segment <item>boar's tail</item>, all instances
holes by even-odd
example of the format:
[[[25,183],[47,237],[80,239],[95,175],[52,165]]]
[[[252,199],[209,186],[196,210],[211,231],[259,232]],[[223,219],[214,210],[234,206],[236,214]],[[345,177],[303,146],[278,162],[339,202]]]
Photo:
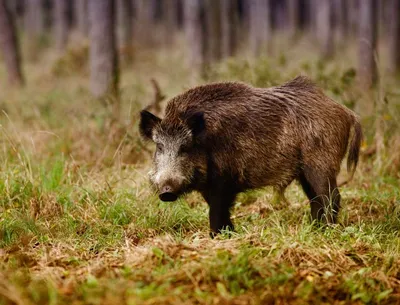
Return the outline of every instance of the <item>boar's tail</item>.
[[[351,180],[353,176],[357,166],[359,158],[359,155],[361,143],[363,136],[361,125],[358,118],[355,117],[353,126],[354,130],[350,144],[349,149],[347,163],[347,171],[352,174],[351,175],[349,180]]]

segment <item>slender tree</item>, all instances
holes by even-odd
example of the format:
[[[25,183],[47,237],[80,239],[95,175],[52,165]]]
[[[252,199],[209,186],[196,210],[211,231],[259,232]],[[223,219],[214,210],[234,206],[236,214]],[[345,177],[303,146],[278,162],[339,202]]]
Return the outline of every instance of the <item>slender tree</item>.
[[[39,43],[44,31],[44,9],[42,0],[25,0],[25,9],[24,20],[25,36],[27,37],[29,53],[28,52],[28,57],[33,60],[37,58],[39,47]]]
[[[114,12],[114,0],[89,0],[88,5],[90,25],[89,29],[90,47],[90,69],[91,91],[96,98],[105,98],[110,97],[114,99],[118,99],[118,71],[116,47],[114,28],[115,19]]]
[[[66,47],[68,40],[69,25],[68,20],[68,0],[54,0],[54,12],[53,16],[54,32],[54,37],[56,48],[60,51],[64,51]]]
[[[133,19],[132,0],[119,0],[116,2],[117,6],[118,34],[119,47],[121,54],[121,61],[125,63],[129,63],[132,59],[133,55]]]
[[[1,47],[8,76],[8,81],[10,85],[15,85],[19,86],[23,85],[24,81],[23,76],[21,70],[21,65],[19,49],[18,41],[16,35],[14,22],[10,12],[6,5],[5,0],[0,0],[0,47]]]
[[[378,6],[377,0],[364,0],[360,3],[359,28],[359,59],[358,76],[359,82],[363,87],[368,88],[375,84],[377,80],[376,46],[377,44],[377,10]]]
[[[271,7],[271,11],[273,11],[272,18],[272,26],[274,30],[278,30],[280,31],[285,30],[289,27],[287,25],[288,21],[287,4],[287,0],[282,1],[280,0],[269,0],[272,1]]]
[[[238,2],[230,0],[221,0],[221,52],[223,57],[234,56],[237,46],[238,33],[237,33],[239,25],[238,18]]]
[[[286,0],[287,9],[286,7],[287,15],[287,25],[290,36],[294,37],[296,34],[299,28],[300,22],[300,17],[299,19],[300,13],[300,5],[299,0]]]
[[[207,44],[207,52],[206,50],[207,61],[210,63],[220,60],[222,56],[221,47],[221,24],[220,20],[221,2],[220,0],[205,0],[205,11],[204,15],[205,15],[206,30]]]
[[[400,74],[400,0],[390,0],[390,6],[391,18],[389,34],[389,71],[393,74]]]
[[[25,4],[25,30],[30,34],[32,34],[37,37],[41,35],[44,31],[45,24],[44,11],[43,0],[26,0]]]
[[[249,6],[250,20],[249,29],[250,47],[253,55],[258,56],[262,54],[267,51],[268,43],[271,33],[270,14],[269,1],[261,0],[249,0]]]
[[[146,0],[134,0],[135,19],[134,28],[134,36],[136,41],[143,45],[149,45],[153,44],[153,32],[149,30],[152,29],[153,13],[152,1]]]
[[[203,74],[205,68],[206,62],[206,58],[205,53],[206,49],[205,28],[203,15],[204,9],[203,5],[202,0],[186,0],[183,2],[184,6],[184,24],[186,40],[188,52],[188,64],[193,70],[195,72],[194,75]]]
[[[74,18],[76,23],[76,27],[78,31],[83,37],[87,37],[89,24],[88,11],[88,0],[75,0],[74,3]]]
[[[165,43],[167,46],[171,46],[173,44],[178,26],[178,11],[179,1],[177,0],[162,0],[162,12],[164,28],[165,29],[164,38]]]
[[[315,4],[317,4],[316,11],[316,29],[318,38],[322,49],[322,53],[324,58],[328,58],[332,57],[333,53],[334,42],[333,19],[332,0],[320,0]]]
[[[349,22],[350,33],[355,36],[358,35],[360,18],[359,19],[360,11],[360,5],[363,5],[362,1],[356,0],[347,0],[347,6],[348,10]]]
[[[379,23],[378,32],[378,36],[387,39],[389,38],[391,29],[392,21],[393,16],[392,13],[393,6],[394,4],[392,0],[378,0],[378,25]]]
[[[348,0],[334,0],[333,2],[334,16],[334,26],[336,34],[337,40],[339,42],[341,42],[346,41],[349,35],[349,4]]]
[[[18,6],[20,5],[19,0],[6,0],[5,2],[8,9],[11,15],[14,19],[17,19],[18,15]],[[16,27],[18,27],[18,26],[17,22],[14,21]]]

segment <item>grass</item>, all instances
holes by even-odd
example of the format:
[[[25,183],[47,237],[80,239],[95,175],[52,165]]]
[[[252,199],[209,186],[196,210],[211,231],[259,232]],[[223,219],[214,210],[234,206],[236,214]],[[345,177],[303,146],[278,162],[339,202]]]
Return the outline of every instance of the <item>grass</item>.
[[[292,184],[285,194],[291,206],[272,204],[272,192],[268,189],[251,191],[238,197],[232,214],[237,232],[210,240],[208,233],[208,208],[198,194],[191,194],[175,203],[161,203],[150,189],[146,177],[150,164],[151,149],[139,141],[137,130],[137,111],[152,100],[149,76],[156,78],[169,97],[192,85],[180,63],[182,54],[164,53],[137,54],[137,61],[130,69],[124,68],[122,78],[122,118],[116,126],[108,123],[109,109],[90,97],[84,63],[87,49],[83,48],[82,54],[76,49],[61,60],[47,61],[44,55],[38,63],[27,63],[25,67],[29,85],[20,91],[7,88],[4,83],[4,70],[0,71],[0,290],[0,304],[318,304],[392,304],[400,302],[400,191],[399,126],[400,110],[398,81],[389,78],[383,85],[388,105],[385,115],[385,138],[387,150],[381,167],[377,168],[372,157],[364,156],[353,181],[341,188],[342,208],[338,225],[317,229],[308,222],[309,208],[305,197],[298,185]],[[278,84],[299,73],[306,73],[318,82],[328,94],[349,107],[360,110],[366,139],[362,150],[367,151],[373,144],[374,114],[366,104],[365,94],[356,90],[351,48],[346,63],[340,58],[324,63],[300,46],[254,62],[241,59],[228,60],[209,71],[209,80],[233,79],[246,81],[261,86]],[[70,68],[69,60],[81,60],[79,73]]]

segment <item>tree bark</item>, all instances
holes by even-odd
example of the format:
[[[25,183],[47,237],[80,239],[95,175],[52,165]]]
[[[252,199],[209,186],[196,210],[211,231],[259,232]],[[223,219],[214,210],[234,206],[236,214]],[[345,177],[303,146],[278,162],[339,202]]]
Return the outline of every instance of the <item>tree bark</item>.
[[[389,72],[392,74],[400,74],[400,0],[390,0],[390,6],[391,18],[389,34]]]
[[[376,46],[377,44],[377,10],[378,6],[377,0],[364,0],[360,3],[359,36],[359,60],[358,77],[360,85],[365,88],[369,88],[375,84],[377,80]]]
[[[90,45],[90,77],[92,94],[97,98],[105,98],[110,97],[116,99],[118,98],[118,71],[116,47],[114,28],[115,19],[114,12],[114,0],[89,0],[88,4],[90,25],[89,29]]]
[[[43,1],[41,0],[25,0],[26,1],[25,22],[25,30],[27,31],[28,35],[32,35],[36,37],[36,38],[42,34],[44,30],[44,14]]]
[[[271,28],[274,30],[285,30],[287,27],[288,20],[287,15],[287,1],[285,0],[284,1],[280,0],[270,0],[270,9],[272,13],[271,16]]]
[[[238,2],[230,0],[221,0],[221,52],[223,57],[229,57],[234,55],[236,51],[237,47],[237,43],[238,33],[237,33],[239,25],[238,16]]]
[[[26,0],[24,24],[25,30],[25,37],[27,37],[29,54],[28,55],[29,59],[36,60],[38,55],[40,40],[43,34],[44,30],[44,15],[43,0]]]
[[[175,35],[178,28],[178,4],[179,6],[178,0],[162,0],[162,11],[164,27],[165,31],[164,36],[164,41],[167,46],[171,46],[173,43],[175,39]]]
[[[317,3],[316,18],[317,34],[322,50],[322,54],[324,58],[328,58],[332,57],[333,53],[334,39],[333,25],[333,21],[332,0],[319,0]]]
[[[359,33],[359,25],[360,17],[359,19],[360,11],[360,6],[364,4],[359,2],[358,0],[347,0],[348,11],[349,21],[350,33],[353,35],[358,35]]]
[[[378,25],[379,23],[378,32],[378,36],[380,37],[384,37],[385,39],[389,38],[391,27],[392,19],[392,15],[393,1],[391,0],[381,0],[379,1],[378,2]]]
[[[76,26],[79,32],[83,37],[87,37],[88,33],[89,22],[88,13],[88,0],[75,0],[74,5],[74,11]]]
[[[55,0],[54,3],[54,9],[53,7],[54,12],[53,17],[54,31],[54,35],[57,51],[64,51],[68,42],[68,33],[69,29],[68,18],[68,5],[67,0]]]
[[[337,39],[338,42],[342,42],[348,39],[349,33],[349,4],[348,0],[334,0],[334,26],[336,31]]]
[[[119,48],[121,56],[121,61],[125,63],[131,63],[133,56],[133,17],[132,4],[131,0],[118,0],[117,3],[118,35]]]
[[[19,48],[18,41],[16,36],[15,25],[12,18],[11,14],[6,5],[5,0],[0,0],[0,46],[2,50],[5,64],[7,71],[8,77],[8,81],[10,85],[22,86],[24,82],[23,76],[21,70],[21,64]]]
[[[300,20],[299,15],[300,17],[299,8],[299,0],[287,0],[287,10],[286,8],[288,21],[287,23],[289,35],[293,37],[297,34],[300,24]]]
[[[221,25],[220,21],[221,1],[219,0],[205,0],[205,20],[206,24],[207,46],[207,61],[210,63],[215,62],[221,59],[222,55],[221,48]]]
[[[201,0],[186,0],[183,2],[184,6],[184,22],[185,36],[187,45],[188,55],[188,66],[192,68],[195,76],[204,74],[206,63],[206,58],[205,54],[206,48],[205,29],[204,18],[203,19],[204,9],[203,4]]]
[[[152,22],[152,5],[151,1],[147,0],[135,0],[134,3],[135,15],[135,19],[134,28],[135,32],[134,35],[136,40],[141,44],[148,46],[153,44],[153,35],[150,31]]]
[[[249,0],[250,18],[249,30],[250,46],[253,56],[260,56],[268,50],[268,41],[270,37],[271,30],[270,17],[269,5],[269,1],[261,0]]]

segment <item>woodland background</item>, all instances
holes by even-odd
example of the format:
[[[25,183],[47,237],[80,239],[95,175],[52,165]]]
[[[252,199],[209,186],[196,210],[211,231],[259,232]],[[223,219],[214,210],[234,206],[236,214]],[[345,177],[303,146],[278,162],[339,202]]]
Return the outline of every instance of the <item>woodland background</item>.
[[[0,0],[0,304],[375,304],[394,304],[400,301],[400,0],[49,0]],[[360,114],[365,136],[360,164],[353,180],[341,187],[342,201],[339,224],[319,229],[313,228],[308,221],[309,205],[300,188],[295,183],[286,191],[290,206],[272,205],[270,188],[252,191],[238,196],[233,212],[236,233],[211,240],[208,235],[208,208],[198,194],[191,194],[173,204],[160,202],[146,181],[154,148],[140,139],[137,127],[139,110],[146,108],[161,116],[168,99],[192,86],[214,81],[235,80],[263,87],[281,84],[300,74],[309,76],[332,98]],[[345,181],[345,169],[340,178]]]

